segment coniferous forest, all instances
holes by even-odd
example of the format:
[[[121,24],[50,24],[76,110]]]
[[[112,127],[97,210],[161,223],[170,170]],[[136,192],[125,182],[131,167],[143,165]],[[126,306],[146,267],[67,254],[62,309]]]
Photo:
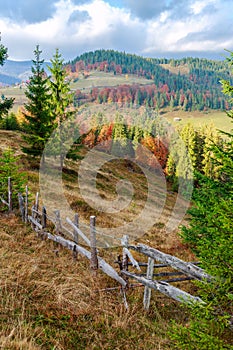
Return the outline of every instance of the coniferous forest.
[[[66,68],[73,76],[81,71],[85,71],[87,77],[89,72],[95,70],[107,72],[112,72],[116,75],[126,74],[133,74],[148,79],[148,86],[132,85],[125,85],[112,88],[95,88],[88,93],[82,93],[82,91],[77,91],[75,96],[77,103],[82,103],[86,101],[99,102],[97,103],[116,102],[128,105],[143,105],[159,109],[167,106],[174,107],[180,107],[186,111],[212,109],[220,109],[224,110],[230,108],[229,103],[222,92],[220,80],[224,79],[233,82],[230,72],[229,65],[224,61],[214,61],[190,57],[178,60],[172,59],[161,59],[145,58],[111,50],[97,50],[97,51],[86,53],[69,62]]]

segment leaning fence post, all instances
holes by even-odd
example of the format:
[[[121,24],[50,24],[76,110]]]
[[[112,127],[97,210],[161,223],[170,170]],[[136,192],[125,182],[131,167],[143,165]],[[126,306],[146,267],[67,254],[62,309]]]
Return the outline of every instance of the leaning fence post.
[[[18,197],[19,207],[23,223],[24,221],[25,223],[25,210],[24,203],[24,199],[21,193],[18,193]]]
[[[78,229],[79,227],[79,217],[78,213],[75,213],[74,220],[74,224]],[[78,233],[74,228],[73,232],[74,236],[74,242],[78,244],[78,237],[79,239],[78,234]]]
[[[98,261],[96,243],[96,227],[95,229],[96,221],[96,217],[94,216],[90,216],[90,241],[91,253],[91,257],[90,266],[92,270],[97,270],[98,268]]]
[[[8,177],[8,203],[9,213],[13,211],[13,207],[12,196],[12,186],[11,177]]]
[[[39,192],[36,193],[35,206],[35,219],[39,218],[38,217],[39,205]]]
[[[61,222],[60,211],[58,210],[56,210],[54,211],[55,215],[55,230],[57,235],[61,234],[62,232]]]
[[[129,237],[128,235],[124,235],[121,241],[123,247],[122,258],[122,270],[128,271],[128,263],[129,261],[128,256],[125,251],[124,247],[126,247],[127,248],[129,244]],[[127,283],[128,283],[128,277],[124,276],[123,278],[124,278]]]
[[[26,184],[25,197],[25,213],[24,218],[26,224],[28,221],[28,187]]]
[[[74,223],[75,227],[79,228],[79,217],[78,213],[75,213],[74,219]],[[74,237],[74,241],[77,245],[78,243],[78,238],[79,240],[78,233],[74,228],[73,233]],[[74,245],[73,252],[73,256],[74,260],[77,260],[78,256],[78,252],[76,248],[76,245]]]
[[[35,204],[33,204],[31,210],[31,215],[34,220],[35,217]],[[31,222],[31,226],[34,231],[36,227],[36,225],[32,222]]]
[[[47,214],[46,209],[43,205],[42,209],[41,224],[43,229],[45,229],[47,224]]]
[[[151,295],[151,288],[145,286],[144,293],[144,297],[143,302],[144,308],[145,310],[149,310]],[[154,259],[153,259],[149,257],[148,260],[147,270],[146,277],[147,279],[151,280],[153,279],[154,263]]]

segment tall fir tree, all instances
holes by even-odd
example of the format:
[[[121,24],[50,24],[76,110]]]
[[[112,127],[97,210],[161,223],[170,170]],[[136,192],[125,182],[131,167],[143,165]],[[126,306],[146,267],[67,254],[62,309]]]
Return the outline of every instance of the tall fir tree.
[[[56,52],[51,60],[51,64],[48,68],[51,74],[51,78],[49,83],[51,92],[51,105],[52,109],[53,117],[56,121],[57,125],[56,135],[54,135],[53,144],[51,144],[51,151],[55,156],[59,156],[60,162],[60,168],[63,168],[64,161],[66,157],[76,158],[76,156],[74,148],[70,150],[69,142],[68,140],[72,138],[75,139],[78,134],[77,127],[73,118],[76,111],[74,109],[73,104],[74,98],[74,94],[72,93],[69,80],[67,78],[67,73],[63,65],[64,61],[58,49],[56,49]]]
[[[33,65],[31,69],[32,75],[29,80],[25,93],[28,100],[29,101],[23,105],[25,110],[24,115],[26,121],[24,124],[24,130],[26,133],[23,139],[27,142],[28,146],[22,147],[23,152],[33,156],[39,156],[43,155],[43,151],[46,143],[55,127],[55,119],[51,112],[51,96],[47,76],[43,67],[44,61],[41,57],[42,52],[37,45],[34,51],[35,59],[32,61]]]

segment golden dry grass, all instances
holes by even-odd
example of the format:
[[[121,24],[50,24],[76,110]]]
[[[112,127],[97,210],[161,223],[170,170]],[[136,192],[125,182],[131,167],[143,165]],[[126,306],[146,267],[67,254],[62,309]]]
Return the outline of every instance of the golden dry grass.
[[[178,303],[156,292],[152,292],[151,306],[149,312],[142,310],[143,288],[139,287],[127,291],[128,310],[126,310],[118,284],[100,271],[96,276],[91,274],[88,261],[80,256],[78,261],[74,261],[71,252],[59,248],[59,253],[55,254],[58,247],[48,241],[41,241],[28,225],[22,224],[17,216],[2,213],[0,217],[0,254],[1,258],[0,271],[0,320],[0,348],[4,350],[23,350],[50,349],[62,350],[85,349],[113,349],[159,349],[164,350],[173,348],[166,334],[170,320],[175,319],[180,322],[185,321],[187,316]],[[130,207],[115,217],[108,214],[97,213],[97,220],[106,227],[114,227],[127,220],[131,220],[139,211],[145,200],[145,179],[139,171],[129,172],[127,164],[123,161],[116,164],[107,164],[102,167],[97,177],[97,182],[101,195],[108,199],[112,199],[116,195],[115,188],[118,180],[126,177],[137,189],[134,201],[134,207]],[[159,220],[148,232],[137,240],[189,261],[195,259],[186,246],[181,243],[176,231],[167,234],[165,228],[167,218],[173,209],[176,195],[168,190],[165,207]],[[84,202],[77,188],[77,174],[80,160],[76,163],[68,161],[63,176],[65,196],[72,207],[79,212],[80,220],[88,224],[89,216],[93,214],[93,209]],[[33,197],[38,189],[38,162],[21,155],[21,164],[28,174],[30,191]],[[1,148],[9,144],[19,152],[20,134],[8,132],[0,132]],[[114,262],[122,248],[100,249],[100,255],[109,263],[118,269]],[[176,284],[181,288],[192,293],[196,288],[189,282]],[[132,254],[141,262],[147,259],[138,254]],[[109,287],[118,287],[112,291],[101,291]]]
[[[166,328],[171,316],[180,310],[180,306],[171,300],[165,298],[161,295],[154,295],[149,313],[144,312],[142,305],[143,288],[128,291],[127,296],[130,310],[125,309],[119,289],[111,292],[98,292],[101,288],[114,287],[115,283],[100,272],[95,278],[90,272],[88,262],[81,257],[74,263],[71,253],[61,249],[58,256],[53,252],[54,248],[53,244],[40,240],[31,229],[23,224],[13,215],[1,214],[1,247],[0,288],[1,298],[0,311],[1,315],[0,332],[1,348],[5,350],[33,349],[59,349],[63,350],[82,349],[170,349],[169,342],[166,336]],[[182,314],[178,317],[185,318]]]

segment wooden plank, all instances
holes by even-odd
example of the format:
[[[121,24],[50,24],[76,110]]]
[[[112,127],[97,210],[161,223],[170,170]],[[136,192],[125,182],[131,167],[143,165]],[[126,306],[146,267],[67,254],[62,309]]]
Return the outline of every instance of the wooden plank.
[[[165,263],[170,266],[176,269],[181,271],[185,274],[194,278],[194,279],[212,281],[213,277],[206,273],[204,270],[197,266],[193,264],[188,262],[184,262],[184,261],[178,258],[162,252],[156,249],[150,247],[143,244],[137,244],[137,246],[130,245],[129,248],[146,255],[149,257],[153,258],[155,260]]]
[[[31,225],[38,227],[40,231],[41,230],[43,229],[43,228],[41,224],[34,218],[32,216],[28,216],[28,220],[33,224]]]
[[[190,303],[197,302],[202,302],[201,298],[193,296],[188,293],[181,290],[175,287],[170,285],[166,282],[158,281],[153,281],[148,279],[129,272],[127,271],[122,271],[121,273],[126,276],[134,279],[138,281],[149,288],[157,290],[163,294],[167,295],[171,298],[180,302]]]
[[[9,207],[9,203],[6,201],[1,197],[1,202],[7,206]]]
[[[67,216],[66,220],[68,224],[69,223],[72,227],[79,235],[87,244],[89,247],[90,245],[90,241],[86,236],[79,228],[75,226],[71,219],[70,220]]]
[[[140,271],[141,271],[141,269],[137,261],[136,261],[131,253],[128,248],[124,247],[123,248],[123,255],[126,256],[126,254],[131,262],[132,266],[136,268]],[[129,261],[128,264],[129,266]]]
[[[150,288],[147,286],[145,286],[144,293],[143,303],[144,307],[145,310],[149,310],[151,295],[151,288]],[[146,277],[147,279],[152,280],[153,276],[154,266],[154,259],[153,259],[149,257],[148,259],[148,263]]]

